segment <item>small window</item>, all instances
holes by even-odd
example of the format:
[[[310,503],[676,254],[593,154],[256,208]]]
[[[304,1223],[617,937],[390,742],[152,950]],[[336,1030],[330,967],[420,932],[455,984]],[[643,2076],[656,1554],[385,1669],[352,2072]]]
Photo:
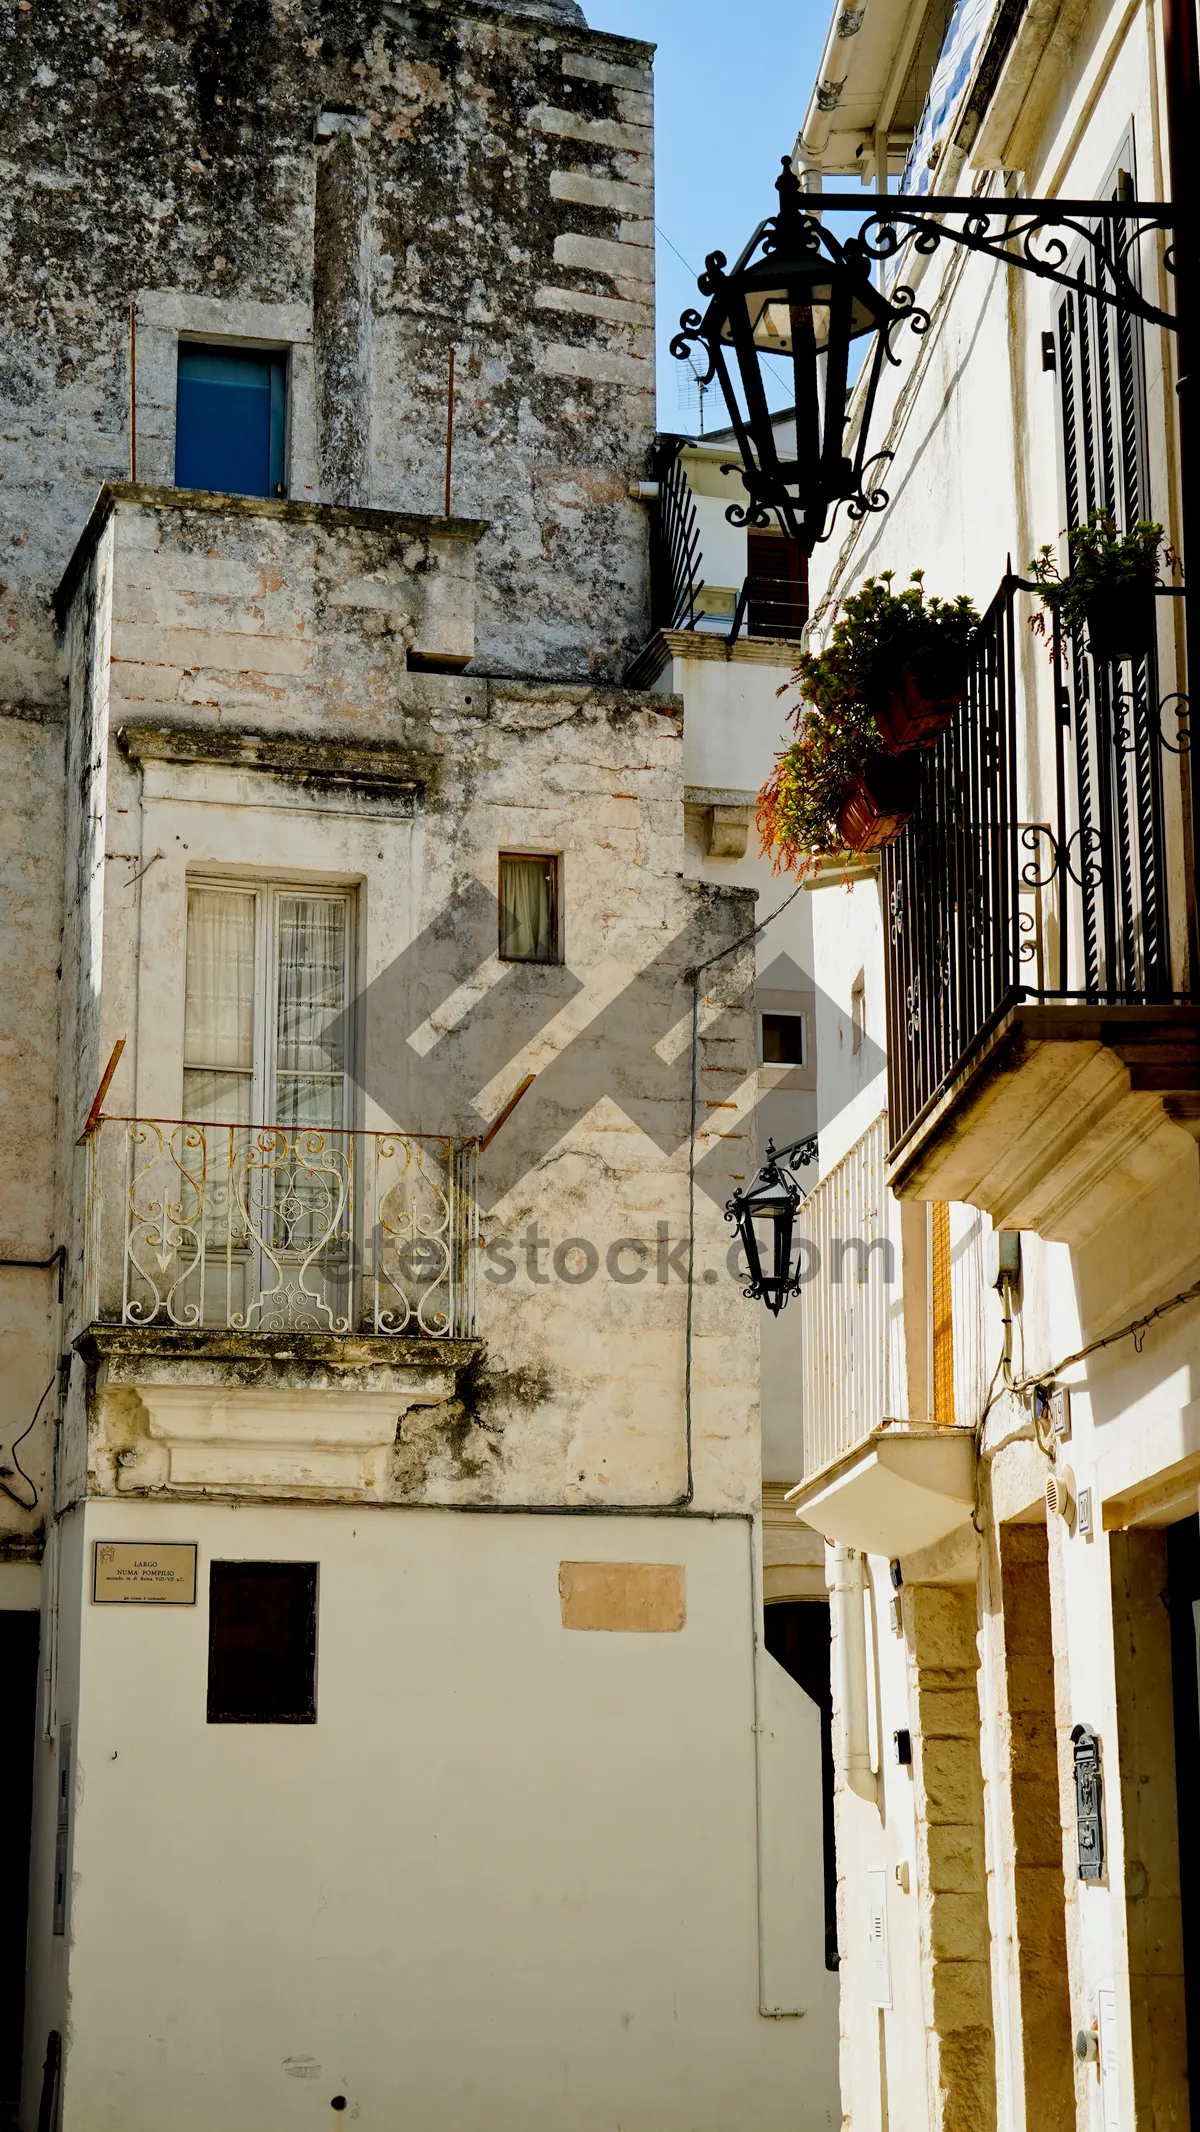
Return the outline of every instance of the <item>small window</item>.
[[[286,404],[286,357],[281,353],[180,343],[178,359],[175,478],[176,487],[250,496],[283,495]]]
[[[866,1017],[865,974],[861,970],[851,986],[852,1055],[858,1055],[862,1050],[866,1035]]]
[[[800,1014],[778,1013],[763,1013],[761,1020],[761,1056],[763,1064],[801,1066],[805,1064],[805,1017]]]
[[[318,1564],[310,1562],[264,1561],[212,1561],[210,1568],[209,1663],[207,1717],[209,1723],[314,1723],[316,1719],[316,1641]]]
[[[501,854],[499,888],[499,956],[504,960],[545,963],[558,961],[558,861],[552,858]]]

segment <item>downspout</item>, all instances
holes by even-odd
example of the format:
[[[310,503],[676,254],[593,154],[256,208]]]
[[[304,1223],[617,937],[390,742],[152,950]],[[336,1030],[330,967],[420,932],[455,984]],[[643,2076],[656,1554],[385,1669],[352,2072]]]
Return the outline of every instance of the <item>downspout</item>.
[[[871,1766],[868,1724],[868,1692],[864,1611],[863,1557],[854,1550],[836,1544],[832,1549],[833,1578],[830,1586],[836,1663],[836,1684],[843,1756],[843,1774],[848,1788],[862,1798],[878,1804],[878,1779]]]
[[[859,0],[858,6],[847,0],[836,9],[827,37],[813,93],[801,127],[794,154],[798,169],[810,165],[819,167],[831,128],[832,116],[839,103],[850,63],[851,41],[863,25],[869,0]]]

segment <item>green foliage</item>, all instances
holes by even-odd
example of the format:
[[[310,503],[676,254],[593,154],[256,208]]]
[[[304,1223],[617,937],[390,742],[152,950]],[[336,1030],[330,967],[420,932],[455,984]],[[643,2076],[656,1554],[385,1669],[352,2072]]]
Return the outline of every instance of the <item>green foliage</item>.
[[[930,701],[962,691],[966,649],[980,616],[965,594],[950,602],[925,592],[922,572],[915,570],[903,592],[893,592],[893,571],[874,576],[848,597],[825,650],[801,655],[793,676],[801,697],[790,717],[796,736],[777,757],[774,770],[759,794],[758,824],[764,853],[773,852],[775,868],[803,874],[818,858],[843,852],[836,819],[847,792],[881,744],[875,711],[898,686],[904,666]]]
[[[1141,520],[1127,534],[1119,531],[1113,513],[1105,506],[1092,511],[1086,524],[1067,530],[1069,575],[1062,579],[1050,544],[1044,544],[1028,567],[1040,587],[1043,605],[1031,618],[1031,625],[1040,635],[1045,633],[1047,615],[1057,620],[1062,632],[1071,637],[1085,625],[1089,607],[1121,588],[1154,581],[1161,556],[1163,567],[1178,568],[1178,559],[1165,540],[1162,524]]]

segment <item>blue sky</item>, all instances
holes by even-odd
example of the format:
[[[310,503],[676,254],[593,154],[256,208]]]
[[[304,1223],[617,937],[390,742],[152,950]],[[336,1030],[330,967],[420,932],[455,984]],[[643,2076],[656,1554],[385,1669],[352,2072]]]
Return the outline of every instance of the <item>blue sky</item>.
[[[681,405],[676,377],[681,368],[667,352],[680,312],[696,299],[695,278],[707,252],[718,248],[734,259],[758,221],[775,208],[774,182],[781,157],[792,150],[831,15],[831,0],[704,0],[582,0],[592,27],[655,41],[657,171],[658,381],[660,427],[684,431],[695,427],[696,397]],[[710,400],[706,421],[719,427],[724,415]],[[692,266],[690,274],[672,247]],[[779,404],[791,397],[780,387]]]

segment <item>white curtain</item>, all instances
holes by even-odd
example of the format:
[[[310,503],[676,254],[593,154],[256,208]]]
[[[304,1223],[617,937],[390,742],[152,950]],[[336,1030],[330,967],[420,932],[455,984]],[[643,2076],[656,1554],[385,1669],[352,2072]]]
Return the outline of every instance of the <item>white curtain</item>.
[[[345,992],[346,900],[289,895],[279,898],[277,956],[276,1089],[275,1116],[281,1124],[338,1128],[342,1124],[346,997]]]
[[[253,1062],[253,1009],[255,941],[255,898],[253,893],[195,888],[188,891],[184,1047],[184,1116],[226,1122],[249,1121]]]
[[[504,857],[501,861],[500,882],[500,954],[503,959],[544,962],[555,960],[553,896],[553,861],[537,858]]]

